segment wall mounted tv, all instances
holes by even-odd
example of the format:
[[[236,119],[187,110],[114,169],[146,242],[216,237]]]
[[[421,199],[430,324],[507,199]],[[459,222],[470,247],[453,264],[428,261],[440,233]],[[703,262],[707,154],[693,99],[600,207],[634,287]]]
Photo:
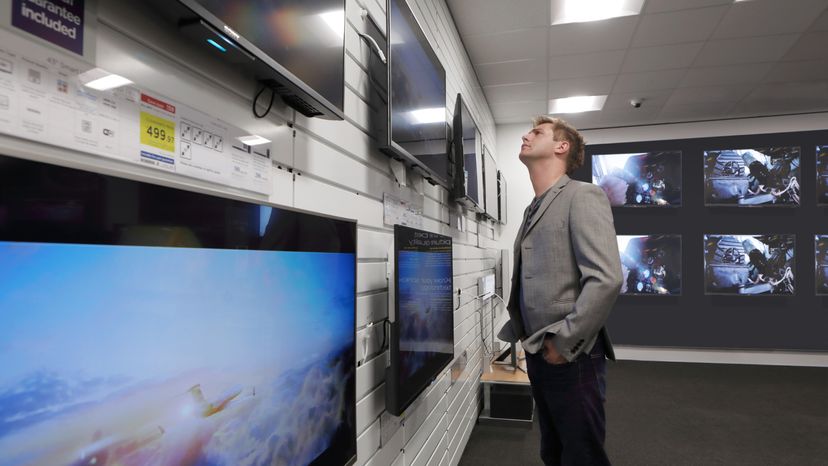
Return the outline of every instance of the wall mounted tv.
[[[497,165],[494,157],[485,145],[483,147],[483,155],[484,165],[483,163],[484,185],[485,211],[486,216],[495,221],[498,219],[498,196],[497,187],[498,183],[497,178]]]
[[[682,202],[682,151],[656,151],[643,153],[592,155],[592,182],[601,187],[607,195],[612,206],[625,207],[679,207]]]
[[[704,239],[705,294],[756,295],[795,295],[795,234],[738,235],[707,234]]]
[[[452,241],[450,237],[398,225],[394,226],[394,304],[391,317],[390,364],[386,378],[386,408],[391,414],[400,415],[453,359],[454,343]]]
[[[828,145],[824,145],[822,146],[817,146],[816,151],[817,181],[817,205],[828,206]]]
[[[343,119],[344,113],[345,0],[276,0],[268,2],[254,2],[239,0],[178,0],[178,4],[153,0],[162,4],[161,10],[177,21],[181,31],[222,58],[238,66],[251,69],[258,80],[269,87],[289,105],[304,115],[329,119]]]
[[[8,157],[0,157],[0,349],[0,459],[7,465],[144,464],[167,465],[196,464],[352,464],[356,457],[355,366],[355,223]]]
[[[704,151],[704,185],[706,206],[730,206],[749,207],[772,206],[800,206],[800,147],[769,147],[768,148],[712,150]]]
[[[404,0],[389,0],[387,5],[388,63],[388,102],[387,137],[380,149],[391,156],[406,161],[411,165],[419,168],[429,182],[449,188],[453,172],[448,153],[448,124],[446,120],[446,74],[440,60],[429,44],[424,32]]]
[[[816,295],[828,295],[828,235],[815,235],[815,262],[816,284]]]
[[[452,133],[452,149],[455,166],[454,172],[455,176],[453,194],[454,199],[470,209],[480,212],[484,212],[484,180],[483,176],[482,143],[479,130],[467,106],[463,100],[461,94],[458,94],[456,99]]]
[[[617,235],[617,242],[621,258],[623,281],[621,294],[628,295],[680,295],[682,283],[681,235]]]
[[[502,224],[507,224],[507,214],[508,210],[507,197],[507,182],[502,171],[498,170],[497,174],[498,184],[498,221]]]

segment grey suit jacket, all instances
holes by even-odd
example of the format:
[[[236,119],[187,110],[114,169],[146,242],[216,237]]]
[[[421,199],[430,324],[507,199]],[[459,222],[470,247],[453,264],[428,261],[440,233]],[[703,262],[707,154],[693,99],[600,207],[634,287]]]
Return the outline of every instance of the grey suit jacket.
[[[535,353],[541,350],[544,336],[548,333],[555,334],[554,342],[560,354],[570,361],[582,353],[590,351],[599,337],[603,339],[608,359],[614,359],[614,352],[604,325],[617,297],[622,284],[621,267],[611,209],[605,193],[595,185],[573,180],[564,175],[548,192],[523,235],[519,234],[514,247],[514,265],[508,309],[510,319],[499,332],[498,338],[510,342],[521,341],[526,352]],[[523,283],[524,313],[520,309],[520,288]]]

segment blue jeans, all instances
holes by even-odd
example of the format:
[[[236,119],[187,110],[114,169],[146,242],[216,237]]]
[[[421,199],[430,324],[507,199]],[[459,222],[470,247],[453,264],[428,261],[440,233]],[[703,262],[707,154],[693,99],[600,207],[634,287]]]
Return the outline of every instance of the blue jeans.
[[[611,465],[604,449],[605,428],[606,360],[602,346],[597,342],[591,354],[582,354],[572,362],[554,366],[546,362],[540,353],[526,355],[527,368],[533,395],[537,408],[541,437],[540,456],[546,466],[568,466],[581,465],[590,466]]]

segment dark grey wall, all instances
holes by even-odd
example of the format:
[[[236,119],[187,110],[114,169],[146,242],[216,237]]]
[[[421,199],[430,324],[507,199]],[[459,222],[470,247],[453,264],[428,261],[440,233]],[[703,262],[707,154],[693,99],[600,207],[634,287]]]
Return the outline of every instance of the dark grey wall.
[[[681,208],[613,208],[617,234],[682,234],[682,296],[620,296],[610,317],[608,327],[614,343],[631,345],[700,348],[770,349],[816,351],[828,351],[828,297],[815,295],[814,250],[814,234],[828,234],[828,207],[818,207],[816,201],[816,146],[828,144],[828,131],[769,134],[596,145],[587,146],[584,166],[578,170],[572,178],[591,182],[591,155],[671,150],[682,150],[683,191]],[[704,207],[703,154],[704,150],[756,148],[769,146],[799,146],[801,150],[801,205],[797,207],[738,208],[734,207]],[[761,234],[768,233],[792,233],[796,235],[796,294],[792,296],[709,296],[704,294],[703,237],[705,233]]]

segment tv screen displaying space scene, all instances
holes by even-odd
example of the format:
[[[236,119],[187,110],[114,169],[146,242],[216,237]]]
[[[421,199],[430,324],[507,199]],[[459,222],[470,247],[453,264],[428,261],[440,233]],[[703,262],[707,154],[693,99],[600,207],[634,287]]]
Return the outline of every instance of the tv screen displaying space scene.
[[[704,151],[705,206],[798,206],[800,202],[800,147],[772,147],[755,149],[735,149]]]
[[[819,295],[828,295],[828,235],[815,235],[815,261],[816,283],[816,293]]]
[[[646,235],[640,236],[618,235],[617,240],[621,259],[623,280],[621,294],[628,295],[681,295],[681,235]]]
[[[710,234],[704,236],[705,294],[762,295],[793,295],[795,291],[795,234],[745,235],[728,235]]]
[[[821,146],[817,146],[816,153],[817,179],[817,201],[819,205],[828,206],[828,145]]]
[[[607,195],[611,206],[640,207],[661,207],[680,206],[682,201],[681,163],[682,155],[681,151],[662,151],[642,153],[598,155],[592,155],[592,182],[602,188]]]

